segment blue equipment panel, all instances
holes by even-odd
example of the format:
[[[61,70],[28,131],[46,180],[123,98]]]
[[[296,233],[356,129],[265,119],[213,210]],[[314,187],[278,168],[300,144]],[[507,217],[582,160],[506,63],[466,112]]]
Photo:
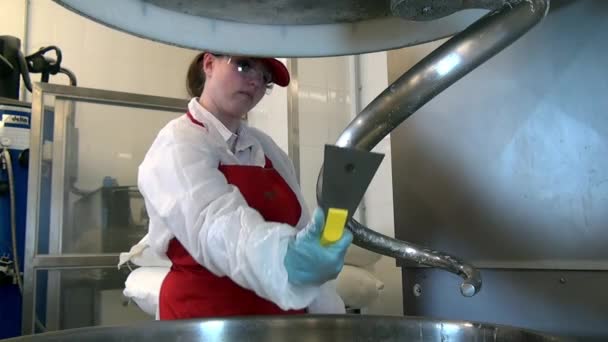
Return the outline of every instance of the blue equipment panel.
[[[27,153],[30,141],[30,127],[31,109],[27,106],[23,107],[0,104],[0,143],[7,145],[11,157],[14,182],[16,225],[17,254],[20,262],[20,272],[23,272],[27,193],[28,173],[28,158]],[[0,339],[20,335],[21,329],[21,296],[18,286],[5,273],[0,282]],[[12,234],[11,229],[9,186],[8,170],[3,167],[0,171],[0,184],[4,185],[0,195],[0,257],[4,257],[5,261],[14,262],[14,257],[12,247]]]

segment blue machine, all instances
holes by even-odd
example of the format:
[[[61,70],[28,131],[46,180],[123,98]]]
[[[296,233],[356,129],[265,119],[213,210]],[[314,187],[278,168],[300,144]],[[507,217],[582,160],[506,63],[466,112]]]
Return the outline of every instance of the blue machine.
[[[5,105],[0,103],[0,143],[2,152],[0,172],[0,308],[0,339],[19,335],[21,331],[21,296],[17,281],[15,262],[19,265],[19,272],[23,272],[24,250],[28,172],[28,156],[31,109],[27,103],[22,106],[12,105]],[[9,161],[4,153],[5,147],[11,156]],[[14,220],[14,229],[12,229],[12,220]],[[12,172],[9,174],[9,164]],[[10,197],[14,196],[13,202]],[[13,251],[16,246],[17,252]]]
[[[0,339],[21,335],[22,307],[22,296],[17,282],[15,261],[19,264],[19,268],[22,276],[24,269],[25,239],[29,166],[29,156],[31,108],[29,103],[15,101],[0,97]],[[50,173],[43,172],[39,198],[40,203],[38,249],[38,253],[48,253],[51,187],[50,189]],[[46,274],[41,274],[38,279],[40,283],[36,289],[37,304],[36,311],[38,325],[39,329],[43,329],[46,318]],[[50,109],[45,112],[43,136],[46,141],[52,141],[54,113]],[[7,161],[2,144],[6,145],[11,161]],[[14,234],[11,222],[14,216]],[[17,245],[13,246],[13,233]],[[14,195],[14,202],[11,201],[11,191]],[[12,172],[9,178],[9,163]],[[14,247],[17,251],[15,259]]]
[[[0,339],[21,335],[22,306],[21,281],[24,269],[25,237],[30,135],[31,107],[29,103],[18,101],[21,78],[26,89],[32,92],[32,81],[29,74],[40,73],[42,82],[48,82],[51,75],[63,73],[69,77],[71,85],[76,85],[76,77],[72,72],[60,66],[62,57],[60,49],[54,46],[44,47],[28,56],[24,56],[20,51],[21,42],[17,37],[7,36],[0,36],[0,193]],[[39,196],[40,206],[38,246],[38,253],[48,253],[48,243],[50,195],[50,180],[42,180]],[[37,306],[35,318],[40,329],[44,331],[46,288],[46,275],[41,275],[38,280],[42,284],[36,287]],[[52,141],[54,113],[51,109],[45,113],[42,133],[44,141]],[[55,58],[46,57],[46,52],[55,52]],[[42,172],[41,178],[50,177],[49,173]]]

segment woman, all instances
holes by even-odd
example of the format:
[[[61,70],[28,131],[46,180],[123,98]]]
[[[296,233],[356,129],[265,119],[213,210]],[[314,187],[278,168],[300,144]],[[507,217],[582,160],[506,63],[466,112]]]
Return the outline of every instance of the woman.
[[[325,311],[343,312],[343,304],[328,281],[335,279],[342,267],[345,253],[353,237],[348,231],[334,246],[322,247],[319,242],[324,220],[322,211],[317,208],[310,223],[291,161],[269,136],[244,124],[242,119],[274,85],[286,87],[290,79],[287,69],[277,59],[225,56],[202,52],[193,61],[188,72],[188,87],[192,97],[186,115],[172,121],[161,130],[139,168],[138,184],[150,216],[149,239],[154,250],[169,257],[173,266],[162,285],[159,302],[160,319],[177,319],[205,317],[304,313],[307,307],[330,302],[342,304]]]

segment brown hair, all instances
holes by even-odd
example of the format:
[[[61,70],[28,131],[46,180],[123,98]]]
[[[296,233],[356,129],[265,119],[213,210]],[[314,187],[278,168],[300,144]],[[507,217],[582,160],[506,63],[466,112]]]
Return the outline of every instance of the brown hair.
[[[190,64],[187,73],[186,82],[186,86],[188,93],[191,97],[197,97],[201,96],[204,87],[205,81],[205,75],[202,64],[203,58],[206,52],[202,52],[197,54]]]

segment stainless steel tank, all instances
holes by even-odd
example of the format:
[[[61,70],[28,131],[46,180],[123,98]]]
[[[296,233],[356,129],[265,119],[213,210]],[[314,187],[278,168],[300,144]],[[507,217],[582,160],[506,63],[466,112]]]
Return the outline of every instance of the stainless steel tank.
[[[608,96],[608,68],[606,60],[608,53],[608,2],[601,0],[553,0],[550,12],[542,23],[507,49],[448,89],[391,132],[392,171],[396,238],[460,256],[480,269],[484,282],[481,292],[475,298],[463,298],[452,289],[453,275],[403,262],[403,297],[405,314],[410,315],[486,321],[581,337],[585,341],[608,341],[608,247]],[[395,78],[434,47],[430,45],[388,52],[389,73]]]
[[[367,316],[297,316],[285,317],[199,320],[181,321],[159,321],[130,326],[114,327],[102,327],[67,330],[6,340],[6,342],[103,342],[156,341],[170,342],[247,341],[251,342],[262,341],[330,341],[334,342],[373,341],[383,342],[396,341],[451,341],[455,342],[464,341],[492,342],[523,341],[546,342],[571,341],[566,339],[526,330],[521,330],[509,327],[457,321],[445,321],[410,318]]]

